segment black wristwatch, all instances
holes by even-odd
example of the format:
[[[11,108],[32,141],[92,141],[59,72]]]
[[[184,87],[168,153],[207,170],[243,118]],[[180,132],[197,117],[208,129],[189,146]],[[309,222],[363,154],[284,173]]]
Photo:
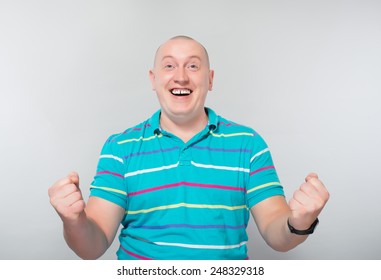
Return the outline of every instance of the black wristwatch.
[[[300,230],[296,229],[289,223],[289,219],[287,220],[287,224],[289,228],[290,232],[299,235],[308,235],[313,233],[315,229],[319,222],[319,220],[317,217],[316,219],[308,229],[304,230]]]

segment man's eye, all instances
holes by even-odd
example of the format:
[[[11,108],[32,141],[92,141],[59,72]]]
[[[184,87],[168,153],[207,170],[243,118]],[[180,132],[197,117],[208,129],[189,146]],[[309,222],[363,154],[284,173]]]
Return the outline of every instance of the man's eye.
[[[175,67],[171,64],[167,64],[163,66],[165,67],[163,68],[168,69],[172,69]]]
[[[188,65],[188,68],[192,70],[198,70],[199,68],[200,67],[196,64],[192,64]]]

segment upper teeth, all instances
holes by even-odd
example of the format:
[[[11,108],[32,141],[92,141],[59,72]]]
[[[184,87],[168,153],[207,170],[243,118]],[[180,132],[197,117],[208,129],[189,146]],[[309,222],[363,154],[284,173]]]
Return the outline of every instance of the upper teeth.
[[[189,94],[191,93],[189,89],[175,89],[171,91],[173,92],[171,93],[176,94]]]

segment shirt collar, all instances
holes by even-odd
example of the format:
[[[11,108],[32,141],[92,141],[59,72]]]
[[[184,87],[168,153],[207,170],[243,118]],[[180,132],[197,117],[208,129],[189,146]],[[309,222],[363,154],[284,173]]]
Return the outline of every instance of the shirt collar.
[[[148,122],[153,130],[154,134],[159,134],[161,133],[160,124],[160,118],[161,110],[159,109],[154,113],[148,121]]]
[[[207,107],[205,108],[208,115],[208,122],[209,130],[212,131],[216,130],[218,123],[218,117],[216,113],[211,109]]]
[[[161,133],[160,124],[160,118],[161,110],[159,109],[154,113],[148,121],[148,122],[153,130],[154,134],[159,134]],[[210,131],[214,131],[217,127],[218,121],[218,117],[216,113],[211,109],[207,107],[205,109],[207,113],[208,117],[208,126]]]

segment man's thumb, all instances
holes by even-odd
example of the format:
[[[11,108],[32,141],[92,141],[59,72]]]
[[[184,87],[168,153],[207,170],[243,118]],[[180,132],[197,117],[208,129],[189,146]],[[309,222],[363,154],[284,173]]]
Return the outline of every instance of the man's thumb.
[[[79,176],[77,172],[73,171],[74,172],[71,172],[68,176],[72,183],[76,185],[78,189],[79,187]]]
[[[307,182],[312,179],[315,178],[313,179],[318,179],[318,175],[315,173],[312,172],[310,173],[306,176],[305,181]]]

